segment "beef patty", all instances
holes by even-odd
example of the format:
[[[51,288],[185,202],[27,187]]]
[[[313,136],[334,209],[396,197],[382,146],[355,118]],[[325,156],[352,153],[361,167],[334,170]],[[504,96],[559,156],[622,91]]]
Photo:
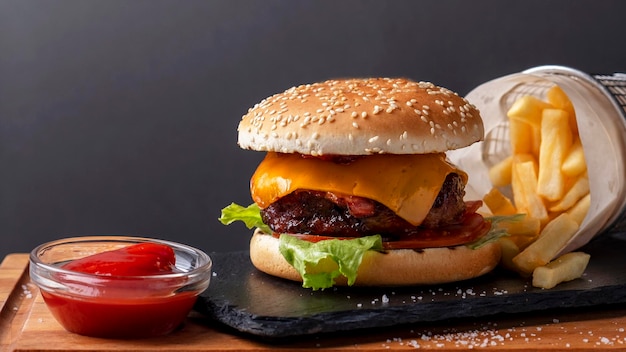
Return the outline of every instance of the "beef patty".
[[[294,233],[320,235],[340,237],[356,237],[379,234],[387,237],[406,236],[418,228],[396,215],[393,211],[377,201],[361,197],[338,194],[329,192],[305,190],[298,190],[281,198],[260,212],[264,223],[274,231],[280,233]],[[427,228],[436,228],[459,223],[465,210],[464,195],[464,185],[460,176],[454,173],[447,176],[439,193],[428,215],[420,226]]]

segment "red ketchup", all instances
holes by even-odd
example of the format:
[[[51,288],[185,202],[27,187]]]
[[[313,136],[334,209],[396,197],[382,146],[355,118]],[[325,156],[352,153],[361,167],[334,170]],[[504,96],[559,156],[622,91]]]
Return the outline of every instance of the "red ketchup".
[[[141,278],[141,277],[176,273],[174,250],[166,245],[154,243],[140,243],[119,249],[100,253],[66,263],[61,268],[87,274],[95,278],[92,283],[79,282],[76,275],[64,274],[60,281],[70,286],[74,284],[79,295],[73,293],[63,294],[41,291],[42,295],[52,313],[66,330],[83,335],[101,337],[130,338],[149,337],[167,334],[175,329],[183,322],[196,300],[196,295],[191,292],[172,293],[183,282],[185,277]]]

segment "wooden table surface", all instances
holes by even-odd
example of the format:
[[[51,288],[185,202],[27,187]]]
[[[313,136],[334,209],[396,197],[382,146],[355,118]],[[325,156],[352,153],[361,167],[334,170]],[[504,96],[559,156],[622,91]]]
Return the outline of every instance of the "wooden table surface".
[[[118,340],[90,338],[66,332],[51,316],[36,287],[30,281],[28,275],[28,256],[24,254],[10,254],[0,263],[0,351],[14,352],[21,351],[260,351],[276,350],[347,351],[353,350],[376,351],[430,349],[440,351],[455,351],[466,349],[561,351],[576,351],[605,349],[626,350],[626,305],[587,308],[567,311],[547,311],[536,314],[511,315],[473,320],[466,320],[432,324],[417,324],[374,331],[356,331],[339,335],[313,336],[288,341],[270,342],[239,334],[193,313],[189,317],[181,329],[165,337],[135,340]]]

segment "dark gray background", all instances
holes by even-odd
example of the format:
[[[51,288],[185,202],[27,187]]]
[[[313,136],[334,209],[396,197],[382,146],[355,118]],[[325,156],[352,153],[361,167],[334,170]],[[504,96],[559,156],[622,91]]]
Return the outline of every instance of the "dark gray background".
[[[236,144],[236,125],[248,108],[263,98],[297,84],[344,76],[404,76],[419,80],[429,80],[464,94],[487,80],[538,65],[561,64],[594,73],[626,71],[626,1],[253,1],[231,0],[205,1],[56,1],[0,0],[0,255],[28,251],[41,242],[67,236],[91,234],[135,234],[178,240],[213,252],[246,249],[250,233],[241,224],[225,227],[216,220],[222,207],[233,201],[249,204],[248,181],[263,153],[240,150]]]

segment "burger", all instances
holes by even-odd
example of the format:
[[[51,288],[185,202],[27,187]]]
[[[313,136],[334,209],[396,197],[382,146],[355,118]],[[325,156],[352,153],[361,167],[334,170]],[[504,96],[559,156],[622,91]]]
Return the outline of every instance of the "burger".
[[[489,272],[500,262],[500,247],[493,239],[499,236],[490,222],[477,212],[483,203],[464,199],[468,175],[446,159],[446,151],[465,147],[483,139],[484,130],[479,111],[465,99],[448,89],[429,83],[400,78],[367,78],[363,79],[339,79],[297,86],[263,100],[248,110],[238,125],[238,143],[241,148],[266,152],[266,156],[252,176],[249,186],[254,203],[246,207],[234,203],[222,210],[220,221],[225,224],[240,220],[254,231],[250,243],[250,260],[257,269],[270,275],[301,282],[305,288],[322,289],[337,285],[386,286],[424,285],[467,280]]]

